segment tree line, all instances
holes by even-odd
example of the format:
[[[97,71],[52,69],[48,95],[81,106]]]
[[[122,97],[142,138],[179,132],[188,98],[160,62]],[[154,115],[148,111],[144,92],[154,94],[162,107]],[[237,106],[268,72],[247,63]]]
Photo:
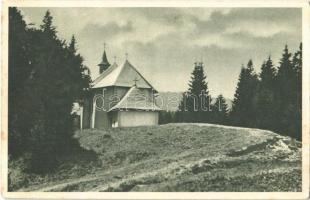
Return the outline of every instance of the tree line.
[[[184,93],[178,111],[174,112],[161,112],[159,122],[162,124],[173,122],[198,122],[213,123],[246,127],[266,129],[301,140],[302,134],[302,51],[302,44],[300,44],[298,51],[294,53],[290,53],[286,44],[278,66],[275,66],[270,56],[261,64],[261,71],[258,75],[255,71],[252,60],[249,60],[246,66],[242,66],[238,82],[234,96],[232,109],[229,110],[224,98],[221,94],[217,97],[214,103],[212,103],[212,98],[209,94],[207,80],[202,63],[196,63],[193,72],[192,72],[188,90]]]
[[[68,42],[59,38],[56,29],[53,25],[53,18],[48,10],[47,11],[39,28],[26,24],[20,11],[14,7],[9,7],[9,50],[8,87],[9,91],[8,102],[8,134],[9,156],[14,158],[23,157],[28,157],[28,167],[33,172],[38,172],[54,168],[57,164],[59,155],[71,150],[76,145],[72,138],[73,132],[73,121],[71,113],[73,102],[80,102],[89,89],[90,82],[90,78],[87,67],[83,65],[83,57],[77,52],[75,36]]]

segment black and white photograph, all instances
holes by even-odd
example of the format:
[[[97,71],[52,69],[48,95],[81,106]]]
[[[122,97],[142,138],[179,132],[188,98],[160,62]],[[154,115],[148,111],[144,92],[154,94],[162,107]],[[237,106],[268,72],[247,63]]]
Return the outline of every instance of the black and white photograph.
[[[260,193],[275,192],[302,193],[307,192],[304,188],[305,177],[303,167],[308,158],[303,158],[303,144],[309,146],[309,120],[302,117],[309,112],[306,81],[305,74],[310,68],[304,64],[303,49],[310,45],[303,40],[303,17],[308,10],[302,6],[274,7],[262,6],[252,7],[165,6],[109,6],[75,7],[72,2],[72,6],[19,6],[15,4],[4,7],[7,20],[7,56],[6,76],[7,129],[1,132],[7,148],[5,176],[7,192],[28,193],[34,192],[70,194],[77,192],[96,192],[103,195],[124,192],[142,193],[149,192],[189,193],[198,192],[233,192],[237,193],[250,192]]]

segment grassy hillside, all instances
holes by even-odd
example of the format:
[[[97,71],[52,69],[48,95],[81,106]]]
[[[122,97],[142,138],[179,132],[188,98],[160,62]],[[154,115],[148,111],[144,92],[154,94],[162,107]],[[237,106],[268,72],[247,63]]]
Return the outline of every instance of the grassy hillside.
[[[98,157],[100,164],[89,173],[82,176],[59,181],[55,181],[26,189],[27,190],[50,191],[301,191],[301,154],[300,143],[292,141],[292,140],[269,131],[204,124],[168,124],[163,126],[145,127],[119,128],[108,130],[86,130],[76,133],[75,137],[85,149],[94,151]]]

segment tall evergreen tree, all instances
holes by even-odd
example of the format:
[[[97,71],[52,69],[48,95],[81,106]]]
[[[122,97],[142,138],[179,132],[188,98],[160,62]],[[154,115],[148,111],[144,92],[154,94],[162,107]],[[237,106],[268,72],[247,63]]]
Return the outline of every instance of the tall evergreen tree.
[[[246,85],[245,83],[247,74],[246,71],[246,69],[243,65],[239,76],[239,80],[237,86],[234,96],[233,104],[232,109],[231,116],[233,123],[233,124],[241,126],[242,124],[243,126],[242,119],[242,113],[243,113],[247,110],[242,106],[246,104],[246,102],[245,97],[244,97],[247,90]]]
[[[22,102],[24,107],[11,106],[13,109],[9,111],[9,116],[13,119],[20,116],[26,111],[30,116],[29,118],[23,117],[24,121],[20,120],[14,121],[14,125],[10,126],[11,136],[9,140],[14,141],[14,136],[23,135],[26,140],[21,142],[27,147],[24,150],[31,153],[31,166],[33,171],[39,171],[51,169],[57,164],[57,157],[71,150],[73,142],[72,136],[73,130],[71,113],[73,102],[78,101],[83,98],[84,92],[88,90],[90,78],[86,72],[87,68],[83,64],[83,58],[77,53],[75,37],[73,37],[69,45],[57,37],[55,28],[52,23],[52,17],[49,11],[47,11],[40,29],[35,29],[27,30],[21,16],[18,11],[10,8],[10,24],[12,32],[10,35],[10,48],[9,67],[12,71],[10,73],[10,87],[15,88],[9,95],[13,103],[18,102]],[[25,123],[29,124],[28,129],[15,129]],[[10,149],[17,148],[21,145],[15,142]],[[21,35],[23,29],[28,35],[28,37]],[[23,46],[24,40],[28,42]],[[22,28],[16,29],[17,25]],[[22,96],[24,99],[18,99]]]
[[[224,95],[219,95],[216,99],[216,101],[214,105],[213,106],[213,110],[212,108],[213,115],[212,115],[214,119],[212,120],[216,123],[223,124],[227,124],[228,122],[228,112],[229,114],[228,106],[224,97],[222,96]]]
[[[51,154],[60,155],[65,152],[72,142],[73,126],[71,113],[73,102],[82,98],[83,92],[89,85],[89,77],[86,77],[83,73],[86,67],[82,64],[83,60],[79,54],[76,54],[76,42],[74,36],[68,47],[63,40],[59,40],[56,34],[56,29],[52,23],[52,17],[48,10],[44,18],[41,27],[42,34],[40,39],[41,45],[37,48],[39,52],[36,61],[36,65],[38,73],[35,83],[38,87],[37,95],[38,101],[37,123],[41,125],[39,130],[34,129],[33,133],[37,138],[41,138],[40,142],[35,147],[33,151],[37,152],[33,155],[34,166],[41,165],[36,169],[42,169],[52,167],[57,163],[57,159],[52,159],[46,156]]]
[[[293,61],[292,60],[293,64],[293,67],[297,76],[297,80],[301,81],[302,71],[302,43],[300,43],[298,51],[294,54]],[[298,84],[299,88],[301,85],[302,84]]]
[[[258,78],[254,70],[253,64],[252,60],[249,60],[249,61],[246,68],[242,67],[241,72],[239,76],[239,80],[234,97],[232,113],[231,114],[233,122],[235,125],[251,127],[255,127],[256,125],[256,112],[254,104],[254,98],[257,88],[258,82]]]
[[[295,90],[293,91],[297,94],[295,94],[297,97],[297,101],[300,106],[300,110],[301,109],[302,99],[302,93],[301,95],[302,89],[302,43],[300,43],[299,50],[294,54],[292,62],[295,75],[295,81],[294,79],[295,85],[294,83]]]
[[[293,67],[295,75],[294,78],[294,84],[293,86],[294,88],[292,92],[294,93],[295,99],[293,103],[294,105],[294,109],[292,114],[294,117],[294,121],[290,122],[292,123],[292,128],[295,134],[292,136],[294,137],[300,140],[301,140],[302,132],[302,45],[300,42],[299,50],[294,54],[292,62]]]
[[[24,151],[27,146],[26,141],[28,137],[26,134],[28,133],[31,126],[32,114],[29,109],[26,90],[27,86],[27,82],[30,78],[32,70],[32,65],[30,55],[30,31],[27,26],[20,12],[14,7],[9,7],[9,52],[8,85],[9,92],[8,101],[8,112],[9,110],[8,121],[9,139],[8,141],[10,154],[14,156],[18,155]]]
[[[51,37],[53,37],[53,39],[56,39],[56,29],[52,24],[53,16],[52,18],[51,14],[49,10],[46,11],[43,21],[43,24],[40,26],[42,31]]]
[[[203,122],[208,120],[209,116],[209,95],[208,86],[206,80],[206,75],[205,75],[202,62],[198,63],[195,63],[195,66],[191,76],[191,79],[189,83],[189,87],[188,91],[183,94],[183,98],[180,104],[180,110],[183,111],[183,117],[185,121],[196,122]]]
[[[297,130],[294,125],[296,122],[296,117],[295,113],[296,107],[296,98],[297,98],[295,90],[295,85],[296,75],[293,64],[292,65],[291,54],[289,51],[287,45],[286,45],[280,61],[280,65],[278,71],[276,79],[276,105],[277,103],[276,111],[278,118],[278,122],[276,125],[276,130],[284,134],[292,136],[296,135]]]
[[[291,53],[289,53],[288,46],[286,45],[280,61],[280,65],[278,69],[277,78],[277,90],[279,94],[279,95],[283,96],[288,95],[287,102],[290,101],[291,101],[293,94],[290,92],[286,90],[290,89],[293,85],[293,83],[295,72],[292,64],[291,57]]]
[[[276,119],[275,110],[275,94],[274,96],[275,88],[275,82],[276,70],[273,65],[270,55],[266,62],[263,63],[261,68],[260,79],[257,92],[254,100],[255,100],[256,111],[257,115],[257,126],[261,128],[274,130],[277,118]]]
[[[266,62],[262,65],[261,70],[260,76],[261,85],[262,85],[267,88],[272,89],[274,84],[276,74],[276,70],[274,66],[270,56],[269,56]]]

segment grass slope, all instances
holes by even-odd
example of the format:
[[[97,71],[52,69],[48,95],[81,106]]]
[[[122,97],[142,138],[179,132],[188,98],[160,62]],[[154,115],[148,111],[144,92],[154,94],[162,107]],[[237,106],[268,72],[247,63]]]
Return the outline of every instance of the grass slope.
[[[88,174],[83,176],[28,188],[28,190],[49,191],[166,191],[255,191],[301,191],[301,152],[300,143],[294,142],[289,138],[281,136],[269,131],[207,124],[170,124],[161,126],[145,127],[119,128],[108,130],[86,130],[76,133],[75,137],[85,149],[95,151],[101,164]]]

